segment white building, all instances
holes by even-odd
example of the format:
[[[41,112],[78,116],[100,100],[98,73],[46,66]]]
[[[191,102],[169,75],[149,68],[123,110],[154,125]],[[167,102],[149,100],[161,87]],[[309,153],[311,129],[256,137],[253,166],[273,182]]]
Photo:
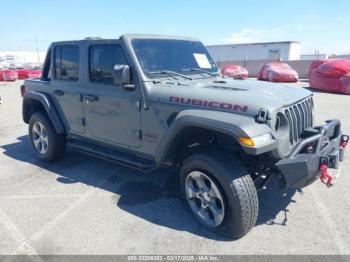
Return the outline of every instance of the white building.
[[[346,59],[350,59],[350,54],[346,54],[342,55],[337,55],[331,57],[333,58],[337,58]]]
[[[0,51],[0,66],[5,67],[9,67],[20,66],[28,64],[35,65],[39,65],[43,63],[46,55],[46,52],[38,51],[40,52],[30,51]]]
[[[292,60],[299,60],[300,58],[301,46],[300,42],[294,41],[286,41],[282,42],[275,42],[257,43],[235,44],[214,45],[206,46],[209,52],[212,56],[215,61],[221,61],[219,62],[230,61],[257,60],[271,59]]]

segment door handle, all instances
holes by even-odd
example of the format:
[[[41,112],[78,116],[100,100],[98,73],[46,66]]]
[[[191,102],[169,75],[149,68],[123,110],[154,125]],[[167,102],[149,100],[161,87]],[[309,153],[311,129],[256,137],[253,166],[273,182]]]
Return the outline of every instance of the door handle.
[[[94,95],[84,95],[84,99],[89,102],[94,102],[99,100],[99,97]]]
[[[66,93],[64,91],[60,89],[57,89],[53,91],[53,95],[54,94],[57,96],[62,96]]]

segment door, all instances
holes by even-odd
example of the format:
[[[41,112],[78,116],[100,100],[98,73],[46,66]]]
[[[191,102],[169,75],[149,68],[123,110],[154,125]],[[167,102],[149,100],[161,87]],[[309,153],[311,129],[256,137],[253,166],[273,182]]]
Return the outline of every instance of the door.
[[[75,133],[79,134],[84,133],[85,129],[83,123],[83,106],[81,97],[82,93],[81,60],[81,49],[80,44],[76,43],[57,45],[53,46],[52,62],[53,68],[52,72],[51,87],[52,97],[66,127],[68,133]]]
[[[83,95],[84,101],[84,111],[87,131],[86,135],[90,138],[114,145],[118,145],[128,147],[137,147],[141,145],[140,132],[140,113],[138,105],[140,98],[140,88],[136,82],[134,77],[132,77],[132,83],[137,87],[133,90],[125,90],[122,85],[114,85],[113,72],[113,67],[117,64],[129,64],[126,54],[123,48],[118,41],[109,41],[104,43],[101,40],[97,42],[86,42],[87,61],[84,63],[89,66],[85,70]]]

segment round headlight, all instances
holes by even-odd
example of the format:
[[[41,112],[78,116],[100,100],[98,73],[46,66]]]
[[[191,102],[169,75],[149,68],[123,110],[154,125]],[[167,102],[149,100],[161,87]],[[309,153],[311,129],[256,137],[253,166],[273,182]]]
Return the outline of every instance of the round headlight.
[[[288,135],[289,129],[289,125],[288,120],[284,114],[280,112],[276,115],[275,129],[277,133],[279,136],[283,136]]]

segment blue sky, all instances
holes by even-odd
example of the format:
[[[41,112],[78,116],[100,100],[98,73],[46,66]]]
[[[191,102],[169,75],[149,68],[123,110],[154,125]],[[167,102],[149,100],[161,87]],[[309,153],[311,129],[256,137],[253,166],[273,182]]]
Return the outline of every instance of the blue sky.
[[[2,23],[0,39],[0,50],[34,50],[35,46],[33,39],[38,38],[40,50],[45,50],[52,41],[75,39],[81,39],[87,36],[100,36],[106,38],[116,38],[125,32],[134,33],[150,33],[195,36],[199,38],[206,44],[276,41],[296,40],[302,42],[302,53],[312,53],[316,49],[329,54],[337,54],[350,53],[350,0],[317,0],[270,1],[246,0],[242,1],[224,0],[186,0],[169,1],[163,0],[136,0],[132,1],[104,0],[97,1],[77,0],[58,0],[54,1],[38,0],[0,0],[0,8],[7,11],[0,14]]]

